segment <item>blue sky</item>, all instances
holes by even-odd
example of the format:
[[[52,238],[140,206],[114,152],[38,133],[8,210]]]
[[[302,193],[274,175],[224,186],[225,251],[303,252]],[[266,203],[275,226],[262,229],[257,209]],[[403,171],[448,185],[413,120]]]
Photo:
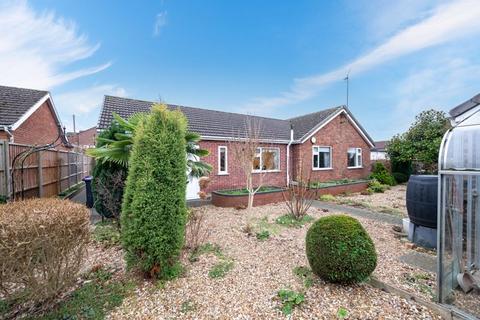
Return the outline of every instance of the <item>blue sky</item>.
[[[477,40],[480,33],[480,4],[477,0],[449,1],[408,0],[395,2],[379,0],[349,1],[223,1],[218,0],[164,1],[0,1],[0,84],[50,90],[63,121],[71,129],[71,114],[76,114],[78,128],[85,129],[96,124],[104,93],[134,98],[281,118],[286,118],[346,103],[344,76],[350,70],[350,109],[375,140],[385,139],[405,130],[419,111],[432,107],[446,111],[479,92],[480,72],[480,44]]]

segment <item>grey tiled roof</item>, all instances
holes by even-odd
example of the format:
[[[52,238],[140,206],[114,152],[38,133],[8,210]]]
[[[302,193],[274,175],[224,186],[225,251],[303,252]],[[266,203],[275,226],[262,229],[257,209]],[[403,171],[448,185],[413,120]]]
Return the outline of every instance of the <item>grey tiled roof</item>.
[[[0,86],[0,125],[5,125],[9,126],[14,124],[16,122],[37,102],[49,93],[45,91],[13,87]]]
[[[188,120],[189,130],[205,136],[221,138],[226,137],[237,137],[243,133],[249,116],[242,114],[225,112],[205,109],[182,106],[167,104],[168,108],[175,109],[179,108],[184,113]],[[111,96],[105,96],[104,103],[100,116],[98,127],[101,130],[107,128],[113,119],[112,112],[119,114],[123,118],[127,118],[135,113],[144,112],[148,112],[154,102],[131,99]],[[262,117],[250,116],[253,118],[258,119],[261,127],[261,139],[282,140],[288,141],[290,137],[290,126],[288,121]]]
[[[310,133],[319,125],[325,121],[343,107],[339,107],[331,108],[312,113],[289,119],[288,120],[292,123],[294,131],[294,140],[300,140],[306,135]]]
[[[197,108],[167,104],[168,108],[174,109],[178,108],[184,113],[188,120],[189,126],[189,130],[200,134],[202,137],[227,138],[237,137],[245,131],[245,125],[250,117],[260,120],[261,126],[261,139],[289,142],[290,138],[290,129],[293,125],[294,133],[294,140],[298,141],[311,132],[341,109],[343,108],[353,117],[346,107],[340,107],[332,108],[290,119],[285,120],[255,116]],[[103,107],[100,116],[97,129],[102,130],[108,127],[113,119],[112,112],[119,114],[123,118],[127,118],[135,113],[144,112],[149,111],[154,102],[131,99],[111,96],[105,96]]]

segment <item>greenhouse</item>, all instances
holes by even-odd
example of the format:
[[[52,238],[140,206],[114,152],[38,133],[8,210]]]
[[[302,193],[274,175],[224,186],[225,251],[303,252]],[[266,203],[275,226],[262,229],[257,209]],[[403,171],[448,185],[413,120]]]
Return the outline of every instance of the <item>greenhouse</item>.
[[[441,144],[439,157],[438,210],[438,263],[437,267],[438,299],[440,303],[451,305],[453,310],[470,315],[480,317],[480,270],[480,137],[480,96],[476,96],[451,111],[453,127],[445,135]]]

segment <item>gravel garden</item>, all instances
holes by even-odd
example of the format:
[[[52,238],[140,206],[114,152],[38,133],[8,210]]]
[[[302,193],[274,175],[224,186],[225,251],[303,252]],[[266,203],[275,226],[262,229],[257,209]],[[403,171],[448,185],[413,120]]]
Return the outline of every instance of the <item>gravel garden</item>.
[[[206,154],[194,146],[199,136],[186,131],[186,120],[181,112],[168,110],[157,104],[149,115],[140,115],[127,121],[117,117],[117,123],[104,133],[99,142],[110,144],[93,149],[98,161],[94,172],[96,207],[105,219],[92,227],[88,210],[82,205],[59,199],[40,199],[9,203],[0,207],[0,256],[5,257],[1,260],[0,289],[0,318],[49,319],[282,319],[288,317],[299,319],[439,319],[438,310],[430,302],[434,297],[434,274],[406,263],[402,258],[417,249],[402,240],[404,235],[387,219],[376,219],[374,214],[367,216],[336,207],[322,208],[322,202],[314,200],[308,184],[296,183],[283,191],[284,202],[251,208],[250,200],[248,209],[207,206],[187,209],[185,199],[186,182],[185,170],[202,176],[212,168],[202,162],[186,161],[188,154]],[[367,191],[369,197],[387,190],[386,183],[373,177]],[[397,288],[406,294],[391,294],[386,285]],[[386,169],[379,166],[375,172],[381,177]],[[330,200],[337,203],[339,199],[330,195]]]
[[[365,283],[350,285],[331,284],[312,274],[305,253],[305,238],[308,226],[313,222],[296,225],[281,223],[286,210],[284,203],[253,208],[253,211],[219,208],[208,206],[197,210],[204,210],[205,224],[210,233],[200,253],[194,257],[186,251],[183,256],[184,272],[178,279],[168,282],[142,282],[123,303],[109,314],[110,319],[178,318],[193,319],[231,318],[242,319],[265,318],[283,319],[286,315],[282,311],[284,304],[279,296],[281,289],[304,297],[298,306],[293,307],[292,316],[296,319],[334,318],[365,319],[379,318],[390,319],[421,319],[440,318],[431,311],[413,302],[375,288]],[[407,279],[425,278],[424,273],[398,261],[398,257],[408,251],[393,234],[389,225],[360,218],[361,222],[374,241],[378,256],[378,264],[373,276],[392,284],[413,290],[417,284]],[[315,219],[334,213],[311,207],[308,215]]]

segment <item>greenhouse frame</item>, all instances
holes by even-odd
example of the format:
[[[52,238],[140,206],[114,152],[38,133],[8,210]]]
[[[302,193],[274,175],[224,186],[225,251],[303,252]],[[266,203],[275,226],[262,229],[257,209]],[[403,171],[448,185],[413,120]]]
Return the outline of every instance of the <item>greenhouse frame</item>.
[[[437,280],[437,298],[440,303],[450,305],[452,309],[468,318],[480,317],[480,292],[478,286],[480,282],[480,94],[450,111],[453,126],[445,135],[442,141],[439,154],[438,195]]]

